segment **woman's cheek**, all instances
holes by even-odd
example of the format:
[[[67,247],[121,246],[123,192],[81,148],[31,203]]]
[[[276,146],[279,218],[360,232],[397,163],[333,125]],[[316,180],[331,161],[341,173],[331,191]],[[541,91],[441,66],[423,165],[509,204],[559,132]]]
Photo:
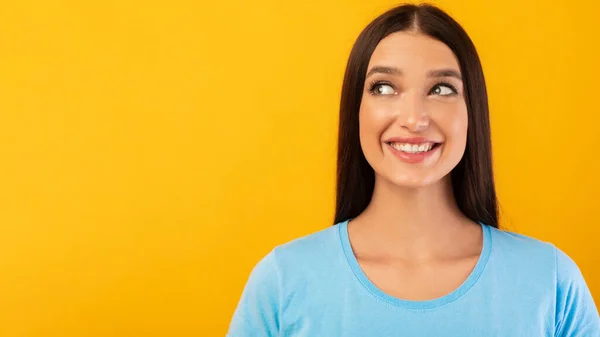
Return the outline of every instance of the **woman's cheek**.
[[[370,103],[366,102],[361,108],[359,119],[360,125],[365,127],[365,131],[368,130],[371,132],[379,132],[380,134],[388,123],[387,120],[389,120],[391,115],[389,112],[390,108],[382,104]],[[377,136],[375,133],[373,136]]]
[[[445,135],[446,139],[457,141],[463,138],[466,140],[468,124],[468,116],[466,106],[463,104],[455,104],[457,105],[444,107],[444,109],[439,109],[440,113],[436,113],[436,123]]]

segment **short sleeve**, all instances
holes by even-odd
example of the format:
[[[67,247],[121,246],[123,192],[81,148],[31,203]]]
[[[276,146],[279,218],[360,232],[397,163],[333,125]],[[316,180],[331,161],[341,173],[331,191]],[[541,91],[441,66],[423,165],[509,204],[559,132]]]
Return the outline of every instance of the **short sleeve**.
[[[555,337],[600,337],[600,319],[597,308],[579,268],[572,259],[559,249],[556,249],[556,282],[557,286],[556,293],[556,320]]]
[[[279,314],[281,285],[279,271],[276,262],[273,250],[259,262],[251,272],[231,321],[227,337],[271,337],[278,336],[279,326]]]

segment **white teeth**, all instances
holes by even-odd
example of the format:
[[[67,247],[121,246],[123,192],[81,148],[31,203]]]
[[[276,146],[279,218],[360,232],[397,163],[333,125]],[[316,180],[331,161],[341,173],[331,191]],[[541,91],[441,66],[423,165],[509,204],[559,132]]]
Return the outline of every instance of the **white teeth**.
[[[409,153],[419,153],[426,152],[431,150],[434,144],[432,143],[415,144],[401,143],[389,143],[391,146],[398,150]]]

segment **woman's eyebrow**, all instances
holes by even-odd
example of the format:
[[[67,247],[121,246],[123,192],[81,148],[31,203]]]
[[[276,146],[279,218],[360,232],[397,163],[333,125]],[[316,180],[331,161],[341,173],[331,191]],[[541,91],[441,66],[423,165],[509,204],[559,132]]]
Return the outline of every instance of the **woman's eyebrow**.
[[[453,69],[447,68],[449,69],[442,69],[429,71],[427,75],[429,77],[453,77],[457,79],[462,81],[462,77],[460,73],[457,71]]]
[[[402,76],[403,74],[402,70],[398,68],[389,66],[374,66],[367,72],[366,78],[367,78],[377,73],[398,76]],[[461,74],[457,71],[448,67],[447,69],[438,69],[429,71],[427,74],[428,77],[453,77],[459,80],[463,80]]]
[[[367,78],[374,74],[378,73],[391,75],[400,76],[402,75],[402,70],[398,69],[400,68],[385,66],[373,66],[368,72],[366,76],[366,78]]]

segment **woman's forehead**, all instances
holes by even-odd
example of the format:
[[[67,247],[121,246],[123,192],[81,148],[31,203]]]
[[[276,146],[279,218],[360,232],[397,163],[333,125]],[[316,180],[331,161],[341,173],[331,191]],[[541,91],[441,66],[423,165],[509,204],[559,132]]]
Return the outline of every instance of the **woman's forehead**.
[[[410,69],[419,68],[456,68],[458,71],[459,65],[455,55],[449,47],[440,41],[421,33],[409,32],[395,32],[382,39],[376,47],[371,57],[369,64],[369,68],[376,65],[392,66],[410,71]]]

